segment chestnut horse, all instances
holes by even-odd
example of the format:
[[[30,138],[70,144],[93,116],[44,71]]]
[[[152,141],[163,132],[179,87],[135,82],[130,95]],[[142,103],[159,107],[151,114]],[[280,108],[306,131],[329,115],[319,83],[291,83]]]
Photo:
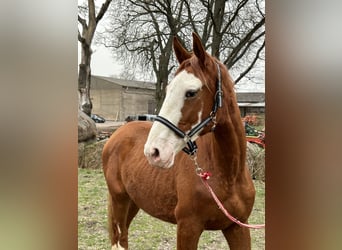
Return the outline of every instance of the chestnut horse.
[[[233,82],[225,66],[205,51],[198,36],[193,33],[193,52],[188,52],[174,37],[174,51],[180,64],[174,78],[167,87],[167,93],[159,114],[154,122],[133,121],[119,128],[110,138],[103,149],[103,169],[109,192],[108,218],[112,249],[128,249],[128,227],[140,208],[152,216],[167,222],[177,224],[177,249],[197,249],[198,241],[203,230],[221,230],[232,250],[251,249],[250,229],[237,225],[225,217],[196,173],[193,159],[181,150],[195,155],[198,148],[197,162],[203,170],[212,172],[211,178],[207,181],[227,210],[240,221],[246,223],[254,205],[255,190],[246,163],[246,139],[233,86]]]

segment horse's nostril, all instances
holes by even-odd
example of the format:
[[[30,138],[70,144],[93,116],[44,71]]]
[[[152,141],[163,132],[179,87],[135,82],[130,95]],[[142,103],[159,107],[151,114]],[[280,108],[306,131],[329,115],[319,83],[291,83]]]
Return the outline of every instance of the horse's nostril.
[[[158,149],[157,148],[153,148],[152,152],[153,150],[153,152],[151,156],[154,158],[158,158],[160,154]]]

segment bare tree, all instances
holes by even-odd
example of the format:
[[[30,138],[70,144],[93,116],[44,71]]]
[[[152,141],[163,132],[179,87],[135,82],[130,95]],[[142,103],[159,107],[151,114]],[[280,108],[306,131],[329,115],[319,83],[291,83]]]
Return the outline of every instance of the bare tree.
[[[106,47],[113,47],[117,57],[124,60],[127,68],[142,69],[146,72],[153,72],[156,83],[156,91],[157,109],[158,111],[165,95],[165,90],[169,74],[174,70],[176,62],[172,52],[172,36],[177,36],[186,47],[190,48],[191,32],[195,32],[201,36],[202,42],[210,53],[217,57],[230,69],[238,68],[240,73],[235,82],[240,81],[254,66],[258,62],[260,55],[264,50],[264,37],[265,33],[264,26],[265,21],[264,12],[264,0],[202,0],[198,1],[182,0],[129,0],[121,1],[114,6],[113,13],[110,17],[112,21],[103,41]]]
[[[156,80],[156,90],[157,109],[158,111],[165,95],[165,89],[168,82],[168,77],[174,66],[170,63],[172,55],[172,44],[173,36],[177,35],[185,25],[183,19],[184,3],[161,0],[150,1],[134,0],[128,0],[125,4],[122,2],[117,4],[112,16],[111,28],[107,30],[107,34],[113,34],[113,36],[106,35],[104,43],[106,47],[113,47],[114,51],[119,58],[124,60],[126,68],[141,69],[152,78]]]
[[[265,22],[264,7],[264,0],[258,0],[253,1],[247,0],[231,1],[219,0],[200,0],[205,10],[206,14],[201,20],[190,18],[193,30],[202,35],[202,41],[206,46],[207,49],[211,50],[211,54],[219,59],[231,70],[241,72],[235,80],[235,84],[248,74],[260,58],[260,54],[264,52],[264,41],[265,31],[264,26]],[[188,7],[193,9],[193,5]]]
[[[92,108],[92,103],[90,98],[91,74],[91,70],[90,66],[92,53],[91,46],[97,25],[104,15],[108,8],[112,0],[106,0],[102,5],[96,16],[96,8],[94,0],[88,0],[87,5],[83,5],[79,6],[78,21],[81,27],[82,31],[81,33],[78,29],[78,40],[81,44],[81,61],[79,65],[79,70],[78,85],[80,100],[80,106],[81,110],[90,116]]]

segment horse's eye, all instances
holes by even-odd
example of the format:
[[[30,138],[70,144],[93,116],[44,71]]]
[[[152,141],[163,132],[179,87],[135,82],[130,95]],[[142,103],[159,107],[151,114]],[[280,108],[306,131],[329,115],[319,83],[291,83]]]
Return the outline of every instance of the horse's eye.
[[[192,90],[190,90],[186,92],[185,95],[186,98],[190,98],[195,97],[198,91]]]

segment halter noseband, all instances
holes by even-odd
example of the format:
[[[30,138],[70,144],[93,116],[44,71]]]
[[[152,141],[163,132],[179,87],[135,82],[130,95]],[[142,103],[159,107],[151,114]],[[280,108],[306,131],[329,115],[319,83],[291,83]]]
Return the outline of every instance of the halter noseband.
[[[218,63],[216,63],[218,72],[218,79],[217,83],[215,96],[214,103],[212,110],[209,116],[193,128],[187,133],[186,133],[181,130],[171,122],[165,118],[161,116],[158,115],[154,117],[154,120],[159,122],[161,123],[173,131],[175,134],[181,138],[183,138],[187,145],[188,146],[183,148],[183,151],[189,155],[194,155],[197,151],[197,146],[195,142],[191,140],[192,135],[193,136],[209,123],[213,121],[214,123],[212,130],[214,130],[216,125],[216,113],[218,108],[223,106],[222,105],[222,97],[223,93],[222,90],[221,73],[220,68]]]

